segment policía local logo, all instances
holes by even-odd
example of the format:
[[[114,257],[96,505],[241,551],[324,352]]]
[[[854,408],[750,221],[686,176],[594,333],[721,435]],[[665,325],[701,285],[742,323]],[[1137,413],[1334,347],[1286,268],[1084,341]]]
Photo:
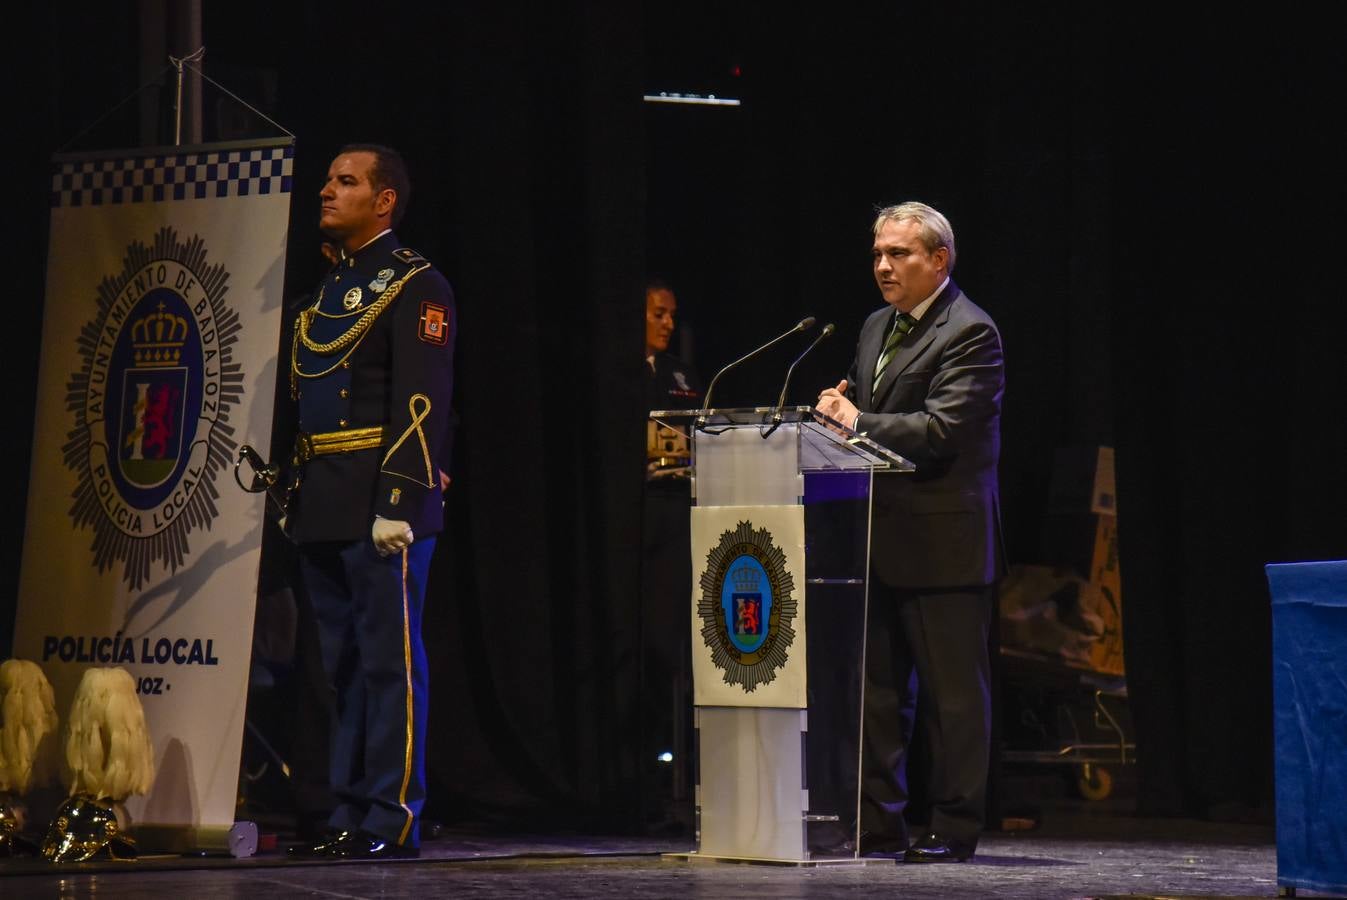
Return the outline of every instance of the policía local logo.
[[[124,580],[135,590],[144,585],[153,563],[160,562],[172,573],[184,563],[192,530],[209,526],[217,515],[215,477],[232,458],[237,443],[229,437],[229,410],[241,398],[243,375],[232,362],[232,348],[240,328],[238,315],[223,303],[229,275],[221,264],[209,265],[205,244],[197,235],[181,242],[175,229],[164,227],[149,245],[134,241],[127,248],[121,273],[104,278],[97,287],[97,315],[82,327],[75,341],[83,364],[68,383],[67,407],[76,420],[63,450],[66,463],[79,479],[70,513],[76,527],[93,527],[93,559],[101,572],[121,563]]]
[[[787,569],[784,552],[776,546],[768,529],[755,529],[748,520],[721,534],[718,545],[707,553],[707,565],[700,578],[701,597],[698,603],[698,614],[702,621],[701,634],[715,664],[724,674],[725,683],[741,685],[748,693],[774,680],[778,670],[784,666],[796,635],[792,625],[797,613],[793,576]]]

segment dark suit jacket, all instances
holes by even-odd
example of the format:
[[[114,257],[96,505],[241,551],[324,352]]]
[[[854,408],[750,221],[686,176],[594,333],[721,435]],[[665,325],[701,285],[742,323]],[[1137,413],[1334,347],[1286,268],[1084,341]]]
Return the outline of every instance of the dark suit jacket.
[[[997,468],[1000,445],[999,421],[1005,379],[1001,343],[996,324],[951,281],[900,345],[880,384],[879,395],[872,397],[874,369],[894,313],[889,305],[869,316],[862,328],[855,359],[848,376],[848,396],[862,412],[856,429],[915,463],[917,470],[911,474],[880,474],[875,478],[871,558],[874,571],[884,583],[901,588],[961,587],[990,584],[996,577],[999,538]]]

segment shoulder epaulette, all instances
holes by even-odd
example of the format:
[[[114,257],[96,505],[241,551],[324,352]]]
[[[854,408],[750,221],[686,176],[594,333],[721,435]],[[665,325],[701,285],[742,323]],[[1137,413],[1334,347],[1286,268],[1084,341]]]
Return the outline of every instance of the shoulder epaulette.
[[[426,259],[414,250],[404,247],[393,251],[393,256],[405,263],[413,265],[417,264],[428,263]]]

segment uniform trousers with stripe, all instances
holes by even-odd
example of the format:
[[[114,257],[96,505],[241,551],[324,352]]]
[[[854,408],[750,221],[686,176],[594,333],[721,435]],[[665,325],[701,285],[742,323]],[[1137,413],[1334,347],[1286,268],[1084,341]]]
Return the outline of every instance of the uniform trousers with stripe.
[[[421,629],[426,580],[436,538],[421,538],[401,553],[380,558],[369,538],[355,542],[319,542],[300,545],[301,572],[315,611],[325,674],[336,705],[330,752],[331,786],[337,805],[328,823],[337,830],[361,829],[400,846],[419,847],[419,818],[425,799],[425,740],[428,699],[428,673]]]

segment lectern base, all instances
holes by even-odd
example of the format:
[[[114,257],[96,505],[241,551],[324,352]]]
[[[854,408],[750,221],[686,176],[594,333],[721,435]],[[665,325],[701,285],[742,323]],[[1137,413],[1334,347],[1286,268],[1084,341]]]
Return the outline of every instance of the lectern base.
[[[249,821],[237,821],[229,825],[208,825],[204,826],[145,824],[135,826],[133,834],[142,852],[161,852],[183,854],[200,853],[210,855],[222,855],[226,853],[236,858],[246,858],[255,855],[258,845],[258,829],[256,823]]]

